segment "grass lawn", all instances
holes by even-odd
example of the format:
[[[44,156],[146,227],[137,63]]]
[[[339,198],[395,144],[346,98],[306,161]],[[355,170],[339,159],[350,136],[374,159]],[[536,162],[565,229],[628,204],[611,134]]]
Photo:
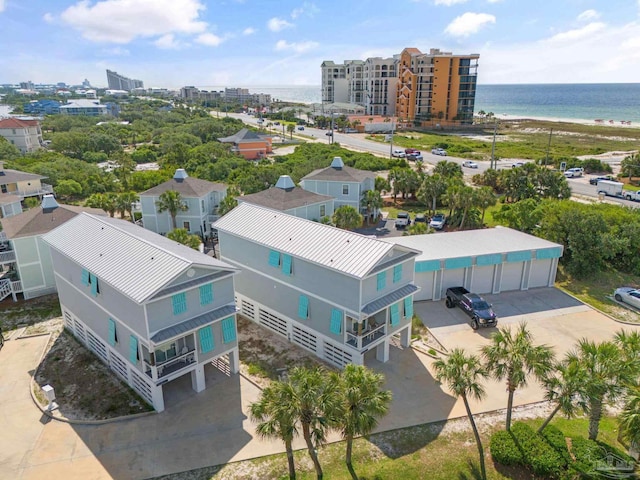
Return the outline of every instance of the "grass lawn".
[[[354,467],[361,480],[401,479],[406,480],[470,480],[479,478],[479,465],[476,446],[471,431],[439,434],[439,425],[424,425],[373,435],[366,439],[355,440],[353,456]],[[238,463],[201,469],[174,475],[159,477],[163,480],[201,480],[255,478],[268,479],[288,478],[286,456],[281,454]],[[320,448],[319,455],[326,479],[347,480],[351,478],[344,464],[344,443],[340,442]],[[490,432],[484,432],[483,437],[486,458],[487,476],[489,480],[515,479],[521,480],[534,478],[530,472],[520,468],[509,468],[494,465],[488,450]],[[551,423],[570,436],[587,436],[588,420],[583,418],[569,420],[557,418]],[[599,439],[624,451],[624,447],[617,442],[617,423],[614,417],[606,417],[601,421]],[[297,479],[316,479],[313,467],[305,450],[295,452]],[[535,429],[540,425],[544,419],[524,420]],[[503,428],[499,425],[493,428]]]

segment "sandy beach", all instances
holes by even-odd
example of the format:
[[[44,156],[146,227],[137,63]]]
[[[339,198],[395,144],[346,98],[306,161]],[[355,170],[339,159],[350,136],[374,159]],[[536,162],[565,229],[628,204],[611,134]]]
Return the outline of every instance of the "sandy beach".
[[[549,117],[522,115],[495,114],[493,118],[500,120],[514,121],[521,120],[532,120],[554,122],[574,123],[575,124],[601,126],[606,126],[622,128],[640,128],[640,123],[628,122],[626,120],[601,119],[601,122],[596,122],[596,119],[581,119],[571,118]],[[613,124],[609,121],[613,120]],[[620,123],[623,121],[628,123]]]

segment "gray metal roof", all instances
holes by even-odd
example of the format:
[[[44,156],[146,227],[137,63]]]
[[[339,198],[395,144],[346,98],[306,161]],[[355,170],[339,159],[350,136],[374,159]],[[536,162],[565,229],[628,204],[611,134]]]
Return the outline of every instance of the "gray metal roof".
[[[49,245],[96,275],[100,280],[105,282],[140,304],[148,299],[179,275],[193,266],[204,268],[237,271],[234,267],[155,233],[126,221],[82,213],[42,237]]]
[[[179,291],[189,289],[193,287],[211,282],[219,278],[229,275],[230,272],[226,271],[218,271],[213,273],[199,277],[195,279],[182,283],[168,287],[159,291],[152,296],[149,300],[154,300],[158,298],[172,294]]]
[[[375,173],[370,171],[360,170],[345,165],[339,167],[331,166],[321,169],[315,170],[303,177],[302,180],[316,180],[342,182],[353,182],[360,183],[367,179],[375,179],[376,175]]]
[[[364,314],[371,315],[408,296],[418,291],[419,289],[416,285],[410,284],[402,287],[378,299],[371,302],[363,307],[361,311]]]
[[[416,258],[416,262],[449,258],[470,257],[481,255],[502,253],[518,251],[528,251],[563,246],[507,227],[499,227],[494,228],[409,236],[385,238],[384,241],[422,251],[420,255]]]
[[[243,202],[212,225],[219,230],[320,265],[362,279],[395,248],[392,244],[352,232],[300,218],[267,208]],[[221,249],[224,256],[224,244]]]
[[[212,192],[216,191],[221,192],[226,190],[227,186],[224,184],[212,182],[192,177],[180,177],[176,178],[175,177],[141,193],[140,196],[158,196],[163,193],[170,190],[174,190],[180,193],[182,197],[189,198],[196,197],[200,198]]]
[[[284,189],[276,186],[256,193],[237,197],[238,202],[247,202],[258,205],[277,210],[284,211],[299,207],[312,205],[320,203],[333,201],[335,199],[330,196],[319,194],[296,187]]]
[[[151,341],[158,344],[175,337],[182,335],[187,332],[222,318],[232,315],[236,312],[236,307],[233,305],[227,305],[198,316],[159,331],[152,336],[151,337]]]

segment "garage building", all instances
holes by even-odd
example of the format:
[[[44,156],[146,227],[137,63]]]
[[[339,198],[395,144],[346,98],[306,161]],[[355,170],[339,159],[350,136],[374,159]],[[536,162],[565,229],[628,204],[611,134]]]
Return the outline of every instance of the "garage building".
[[[556,276],[558,261],[563,252],[563,246],[507,227],[388,238],[383,240],[421,251],[415,262],[415,283],[421,290],[415,294],[414,300],[441,300],[444,296],[447,288],[461,285],[473,292],[481,294],[553,286]]]

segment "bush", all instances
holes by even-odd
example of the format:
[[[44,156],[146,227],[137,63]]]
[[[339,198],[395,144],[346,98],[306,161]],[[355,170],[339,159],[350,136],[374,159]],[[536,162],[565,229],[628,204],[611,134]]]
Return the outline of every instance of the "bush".
[[[490,443],[490,450],[493,460],[503,465],[508,466],[521,465],[525,465],[523,453],[516,442],[514,437],[510,432],[504,431],[497,431],[491,436]]]
[[[581,437],[576,437],[572,439],[572,452],[576,460],[570,464],[569,471],[571,473],[581,475],[585,478],[596,479],[612,478],[605,472],[598,472],[596,462],[600,462],[607,464],[607,458],[609,455],[633,465],[633,459],[616,448],[603,443],[594,441]]]
[[[511,431],[523,452],[526,462],[531,468],[534,474],[554,478],[559,477],[566,467],[566,462],[563,458],[552,446],[547,443],[543,437],[526,424],[517,422],[512,426]]]
[[[567,464],[573,462],[569,453],[567,445],[567,441],[563,432],[556,427],[552,425],[547,425],[541,433],[541,435],[546,442],[558,453],[559,453]]]

